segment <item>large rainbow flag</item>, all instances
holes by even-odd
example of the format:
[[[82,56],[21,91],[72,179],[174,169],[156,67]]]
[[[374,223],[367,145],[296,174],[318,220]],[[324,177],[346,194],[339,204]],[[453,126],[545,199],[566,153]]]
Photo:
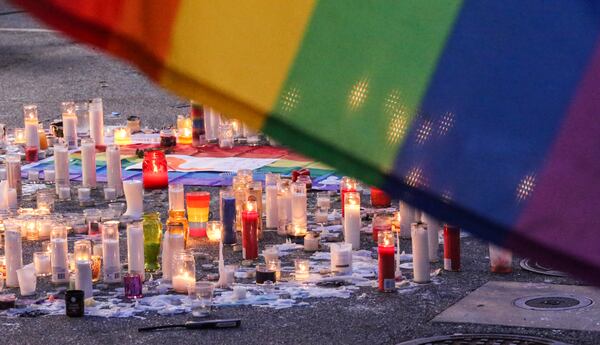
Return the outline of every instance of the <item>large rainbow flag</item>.
[[[600,284],[600,119],[596,114],[600,109],[600,6],[594,1],[507,0],[503,1],[418,0],[388,1],[303,0],[293,1],[269,0],[224,1],[216,0],[13,0],[17,4],[64,33],[132,62],[159,84],[187,98],[195,99],[243,120],[289,146],[371,184],[385,188],[395,196],[449,222],[456,223],[479,236]]]

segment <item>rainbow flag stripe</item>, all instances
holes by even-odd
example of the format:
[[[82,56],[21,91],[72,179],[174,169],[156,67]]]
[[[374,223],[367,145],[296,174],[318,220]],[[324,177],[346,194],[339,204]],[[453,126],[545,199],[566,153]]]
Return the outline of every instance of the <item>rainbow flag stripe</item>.
[[[599,106],[600,60],[598,49],[600,10],[595,2],[579,0],[551,2],[540,0],[472,1],[448,0],[360,1],[324,0],[250,0],[235,2],[212,0],[86,0],[13,0],[49,24],[74,37],[134,63],[159,84],[187,98],[195,99],[243,120],[293,148],[386,191],[446,221],[456,223],[481,237],[600,284],[600,183],[600,123],[594,115]]]

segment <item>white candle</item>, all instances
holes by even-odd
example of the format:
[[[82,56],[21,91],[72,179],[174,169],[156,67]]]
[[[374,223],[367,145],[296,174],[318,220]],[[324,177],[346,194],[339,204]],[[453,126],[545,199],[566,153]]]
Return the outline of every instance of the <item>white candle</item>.
[[[266,227],[272,229],[277,228],[278,224],[278,213],[277,190],[277,184],[273,185],[267,185],[266,188]]]
[[[195,277],[190,276],[188,272],[184,272],[180,274],[178,274],[173,276],[172,281],[172,285],[174,290],[179,293],[187,293],[188,289],[188,286],[191,286],[195,284]]]
[[[234,286],[233,288],[232,295],[232,299],[235,300],[241,300],[246,299],[247,289],[246,287],[242,286]]]
[[[128,273],[139,273],[143,282],[144,278],[144,238],[143,227],[141,222],[138,222],[127,225],[127,244],[128,266]]]
[[[91,193],[90,188],[86,187],[81,187],[79,188],[78,189],[78,200],[81,201],[86,201],[90,200],[91,197],[90,194]]]
[[[55,171],[51,169],[45,169],[44,172],[44,181],[47,182],[54,182],[55,178]]]
[[[37,109],[37,105],[25,105],[23,108],[24,114],[25,136],[25,141],[26,147],[35,147],[39,149],[38,119]]]
[[[102,247],[102,243],[94,243],[92,249],[92,255],[96,256],[101,257],[103,256]]]
[[[8,198],[7,196],[8,208],[12,210],[16,210],[18,208],[17,195],[17,190],[13,188],[9,188],[7,192]]]
[[[7,180],[10,188],[13,188],[17,190],[17,194],[21,194],[21,187],[22,183],[21,178],[21,159],[20,154],[11,153],[6,155]]]
[[[22,243],[20,227],[19,225],[5,224],[5,231],[4,235],[5,239],[5,245],[4,249],[5,253],[6,269],[6,287],[18,287],[17,269],[21,269],[23,265],[22,254]]]
[[[106,201],[109,201],[114,200],[117,198],[116,191],[114,188],[106,187],[105,187],[103,191],[104,191],[104,197]]]
[[[163,279],[166,280],[171,280],[172,275],[171,275],[173,263],[174,254],[185,249],[185,240],[183,234],[175,233],[172,234],[167,231],[164,235],[163,239],[162,260],[161,265],[162,263]]]
[[[27,296],[34,295],[35,293],[37,282],[37,278],[35,274],[35,271],[32,265],[27,265],[22,268],[17,270],[17,274],[18,282],[20,289],[20,294],[23,296]]]
[[[7,172],[6,168],[0,168],[0,180],[6,180],[7,178]]]
[[[74,149],[77,148],[77,118],[76,114],[72,113],[63,113],[62,117],[63,121],[63,134],[64,138],[70,149]]]
[[[51,274],[51,265],[50,254],[47,252],[35,252],[33,258],[33,262],[36,276],[46,276]]]
[[[92,276],[91,263],[89,260],[77,260],[75,267],[75,289],[84,291],[84,299],[93,298]]]
[[[320,208],[316,210],[315,215],[315,222],[318,223],[327,223],[328,221],[328,213],[327,209],[324,209]]]
[[[439,231],[442,225],[436,219],[432,218],[429,214],[423,213],[422,215],[423,221],[426,225],[428,230],[428,246],[429,258],[430,262],[434,263],[439,261],[439,257],[438,253],[439,249]]]
[[[289,185],[287,181],[281,181],[278,185],[277,204],[278,202],[278,229],[277,234],[286,236],[286,227],[289,222],[291,222],[291,212],[292,208],[291,199],[291,194],[289,189]]]
[[[415,209],[410,206],[404,202],[400,201],[399,206],[401,218],[400,231],[400,237],[404,239],[411,239],[411,224],[416,221],[415,218]]]
[[[123,188],[127,205],[127,209],[124,216],[130,219],[138,220],[141,219],[143,211],[143,185],[141,180],[130,180],[123,182]]]
[[[58,194],[59,200],[70,200],[71,195],[71,191],[70,187],[66,186],[60,186],[58,190]]]
[[[69,171],[69,155],[68,148],[63,145],[54,145],[54,160],[56,192],[58,195],[60,187],[69,186],[70,182]]]
[[[96,186],[96,167],[95,163],[96,159],[95,142],[91,139],[83,139],[81,143],[82,184],[84,187],[95,188]]]
[[[94,141],[96,145],[104,145],[104,134],[103,111],[103,104],[101,98],[95,98],[89,105],[90,136]]]
[[[270,247],[264,250],[263,251],[263,255],[266,263],[277,260],[279,259],[279,255],[278,250],[276,247]]]
[[[107,182],[107,186],[115,189],[117,196],[121,196],[123,193],[122,175],[121,164],[120,151],[119,146],[115,145],[109,145],[106,150]]]
[[[317,197],[317,207],[321,209],[327,210],[330,208],[331,204],[331,200],[329,194],[325,193],[319,193],[319,195]]]
[[[307,205],[306,184],[297,182],[292,184],[292,196],[291,200],[292,210],[292,217],[291,221],[293,224],[306,225],[307,223]]]
[[[28,180],[31,182],[35,182],[39,181],[39,172],[36,170],[29,170],[28,173]]]
[[[51,281],[56,284],[61,283],[68,283],[69,281],[68,269],[69,265],[68,258],[68,245],[66,237],[66,228],[65,231],[64,237],[56,237],[51,239],[51,252],[52,274]],[[54,229],[50,235],[54,235],[56,229]]]
[[[426,226],[422,223],[413,223],[411,226],[412,247],[414,282],[417,283],[428,283],[430,280],[430,268],[428,248],[428,232]]]
[[[345,214],[343,219],[344,237],[345,243],[352,244],[352,249],[356,250],[360,249],[360,234],[361,226],[360,205],[360,201],[356,203],[346,202],[344,210],[345,210]],[[344,199],[348,200],[350,195],[356,193],[358,196],[358,193],[354,192],[347,192]]]
[[[347,275],[352,274],[352,246],[349,244],[345,244],[332,243],[330,246],[331,272],[338,275]]]
[[[38,234],[40,239],[48,239],[50,236],[51,231],[52,227],[52,222],[48,219],[43,219],[38,222],[39,226],[39,230]]]
[[[313,252],[318,250],[319,248],[319,243],[320,237],[318,234],[309,232],[304,238],[304,251]]]
[[[107,221],[103,223],[102,232],[103,271],[103,281],[106,283],[117,283],[121,281],[121,276],[120,272],[121,270],[120,259],[119,242],[118,221]]]
[[[179,184],[175,183],[176,184],[169,184],[168,187],[169,206],[169,210],[185,210],[184,188],[183,184]]]

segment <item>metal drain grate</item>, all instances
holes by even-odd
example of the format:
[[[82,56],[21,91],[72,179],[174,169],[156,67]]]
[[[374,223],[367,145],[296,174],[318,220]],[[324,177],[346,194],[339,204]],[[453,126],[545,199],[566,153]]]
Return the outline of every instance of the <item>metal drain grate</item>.
[[[569,345],[565,343],[547,339],[517,335],[503,334],[472,334],[468,335],[457,335],[443,336],[428,338],[423,338],[401,343],[396,345]]]
[[[520,298],[514,301],[514,305],[521,308],[530,310],[547,311],[551,310],[554,311],[559,311],[577,309],[586,307],[592,305],[594,301],[584,296],[570,295],[539,295],[537,296],[529,296]]]
[[[562,277],[566,277],[567,275],[566,273],[559,271],[553,269],[545,266],[529,258],[524,258],[526,259],[521,260],[520,265],[523,269],[532,272],[545,275],[551,276]]]

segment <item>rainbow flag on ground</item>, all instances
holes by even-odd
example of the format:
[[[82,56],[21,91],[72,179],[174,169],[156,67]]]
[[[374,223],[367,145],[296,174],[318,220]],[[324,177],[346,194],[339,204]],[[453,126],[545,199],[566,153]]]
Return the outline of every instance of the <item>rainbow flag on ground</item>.
[[[357,1],[310,1],[250,0],[237,2],[213,0],[85,0],[13,0],[47,23],[78,39],[132,62],[159,84],[187,98],[195,99],[243,120],[285,144],[364,181],[382,188],[437,217],[458,224],[479,236],[600,284],[600,122],[595,115],[600,108],[600,51],[600,8],[595,1],[576,0],[547,2],[542,0],[470,1],[451,0]]]

